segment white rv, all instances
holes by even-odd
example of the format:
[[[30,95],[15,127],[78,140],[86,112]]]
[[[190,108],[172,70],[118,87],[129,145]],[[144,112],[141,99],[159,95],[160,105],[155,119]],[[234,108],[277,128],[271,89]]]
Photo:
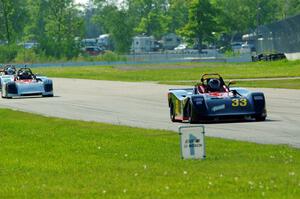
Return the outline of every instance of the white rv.
[[[176,47],[181,43],[181,41],[180,37],[179,37],[174,33],[170,33],[162,37],[162,45],[165,50],[172,50]]]
[[[153,36],[137,36],[133,38],[132,46],[131,49],[133,53],[137,53],[152,52],[154,50],[155,46],[155,40]]]
[[[109,34],[103,34],[99,36],[98,39],[98,45],[102,48],[106,50],[113,50],[113,47],[111,38]]]

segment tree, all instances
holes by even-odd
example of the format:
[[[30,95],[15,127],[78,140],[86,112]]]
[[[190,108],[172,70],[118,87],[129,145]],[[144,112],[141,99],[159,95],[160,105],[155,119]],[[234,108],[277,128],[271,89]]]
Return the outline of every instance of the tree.
[[[162,13],[160,12],[152,11],[150,12],[149,12],[147,16],[141,18],[141,20],[137,27],[135,28],[135,32],[140,34],[143,33],[149,36],[153,36],[158,39],[162,37],[163,35],[167,33],[168,29],[168,20],[169,18]]]
[[[144,34],[150,36],[154,35],[153,36],[159,40],[162,36],[168,32],[168,26],[170,18],[167,16],[167,12],[168,8],[169,5],[167,0],[128,0],[128,11],[132,17],[137,22],[135,26],[135,33],[140,34]]]
[[[229,0],[231,1],[225,0],[215,0],[215,4],[220,11],[220,15],[218,16],[218,20],[222,26],[224,32],[230,35],[233,35],[237,33],[243,34],[256,30],[257,26],[269,23],[278,20],[278,7],[282,7],[278,0],[277,1],[263,0]]]
[[[95,23],[96,23],[103,28],[103,32],[110,34],[111,37],[114,45],[115,50],[118,52],[128,52],[130,49],[131,44],[133,35],[133,31],[135,22],[131,17],[132,17],[126,9],[120,8],[113,4],[109,4],[108,2],[101,1],[97,3],[96,4],[96,13],[94,19]]]
[[[21,37],[25,23],[27,19],[27,14],[25,8],[25,2],[21,0],[0,0],[0,22],[1,20],[0,27],[0,39],[4,39],[5,40],[9,43],[11,43]]]
[[[168,32],[175,32],[185,26],[185,25],[188,21],[188,8],[187,1],[185,0],[170,0],[169,3],[168,12],[167,10],[168,24]]]
[[[214,37],[214,31],[215,33],[218,29],[218,25],[216,21],[216,19],[217,9],[213,7],[209,0],[192,0],[189,4],[189,19],[188,23],[178,32],[183,36],[191,39],[189,42],[192,40],[198,44],[198,48],[201,52],[203,40],[204,41],[212,41]]]
[[[278,4],[277,8],[278,18],[280,19],[284,19],[288,17],[293,16],[300,13],[300,0],[277,0]]]
[[[79,11],[74,5],[73,0],[29,0],[28,7],[30,11],[30,22],[26,28],[26,37],[36,41],[40,43],[40,50],[46,53],[46,55],[51,56],[58,58],[65,56],[68,58],[78,55],[78,50],[77,46],[75,42],[75,37],[82,35],[83,25],[83,19],[80,15]]]

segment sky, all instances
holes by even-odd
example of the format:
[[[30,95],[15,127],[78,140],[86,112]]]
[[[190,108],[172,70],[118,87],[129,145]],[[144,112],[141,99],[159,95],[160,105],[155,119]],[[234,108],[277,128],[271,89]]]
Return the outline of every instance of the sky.
[[[75,3],[77,3],[85,4],[89,1],[87,0],[75,0]]]
[[[75,0],[73,1],[77,4],[78,3],[82,4],[86,4],[89,0]],[[118,4],[122,2],[124,0],[112,0],[112,2],[116,2]]]

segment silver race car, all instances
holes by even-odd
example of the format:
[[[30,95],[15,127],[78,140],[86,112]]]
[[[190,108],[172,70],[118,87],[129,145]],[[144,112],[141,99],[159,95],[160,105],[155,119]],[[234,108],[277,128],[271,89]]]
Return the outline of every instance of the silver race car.
[[[20,96],[25,96],[40,95],[44,97],[53,97],[53,82],[45,76],[38,76],[33,74],[30,68],[24,67],[17,70],[14,66],[8,65],[9,66],[5,66],[0,77],[1,91],[1,97],[4,98],[10,98]]]
[[[10,64],[2,66],[1,65],[0,72],[0,90],[2,90],[2,84],[6,82],[13,81],[15,77],[16,71],[16,67],[13,65],[8,65]]]

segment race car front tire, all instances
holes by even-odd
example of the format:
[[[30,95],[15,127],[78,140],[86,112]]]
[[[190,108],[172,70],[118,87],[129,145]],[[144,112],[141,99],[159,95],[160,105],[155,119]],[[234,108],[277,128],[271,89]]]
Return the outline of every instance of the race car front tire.
[[[190,124],[194,124],[199,122],[199,118],[198,120],[197,115],[193,110],[192,106],[193,106],[190,102],[187,109],[188,110],[189,122]]]
[[[266,120],[266,116],[265,116],[259,115],[261,116],[256,116],[255,119],[257,121],[265,121]]]
[[[170,118],[172,122],[176,122],[178,120],[175,119],[175,115],[174,106],[172,102],[170,104]]]
[[[41,95],[44,97],[53,97],[55,95],[51,94],[47,94],[49,95]]]

